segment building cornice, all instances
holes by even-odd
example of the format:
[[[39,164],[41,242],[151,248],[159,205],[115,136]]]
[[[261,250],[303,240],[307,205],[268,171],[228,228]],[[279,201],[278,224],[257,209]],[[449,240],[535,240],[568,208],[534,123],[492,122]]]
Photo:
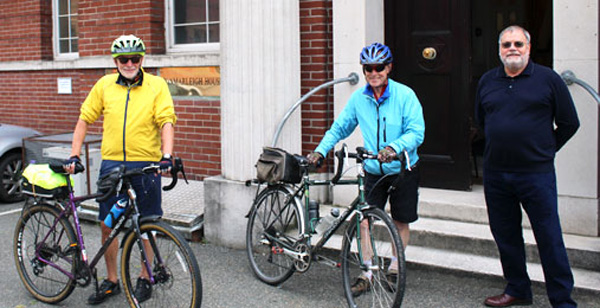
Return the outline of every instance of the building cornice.
[[[0,62],[0,72],[13,71],[36,71],[57,70],[92,69],[114,68],[115,66],[112,60],[108,55],[70,59],[46,61],[16,61]],[[220,57],[219,53],[207,53],[205,54],[184,54],[162,55],[146,55],[143,66],[148,68],[173,67],[220,66]]]

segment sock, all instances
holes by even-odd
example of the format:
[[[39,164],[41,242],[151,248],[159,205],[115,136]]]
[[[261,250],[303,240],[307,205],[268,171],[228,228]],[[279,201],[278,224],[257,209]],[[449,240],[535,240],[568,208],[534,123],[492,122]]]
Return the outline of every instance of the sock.
[[[372,270],[369,269],[368,271],[363,271],[362,275],[369,280],[371,280],[373,275]],[[372,265],[372,261],[370,260],[368,260],[363,263],[368,267],[371,267]]]
[[[398,260],[397,257],[392,257],[391,260],[389,268],[388,266],[388,271],[392,270],[396,270],[397,272],[398,268],[398,263],[397,265]]]

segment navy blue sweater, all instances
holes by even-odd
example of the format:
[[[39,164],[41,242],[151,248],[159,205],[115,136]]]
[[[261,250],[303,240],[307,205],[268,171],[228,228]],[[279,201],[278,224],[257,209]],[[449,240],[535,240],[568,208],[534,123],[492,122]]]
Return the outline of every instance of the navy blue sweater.
[[[484,169],[507,172],[549,172],[554,170],[554,155],[575,133],[579,127],[579,122],[575,107],[567,86],[557,73],[549,68],[530,62],[525,70],[517,77],[507,77],[502,66],[491,70],[481,77],[477,90],[475,108],[476,121],[485,133]]]

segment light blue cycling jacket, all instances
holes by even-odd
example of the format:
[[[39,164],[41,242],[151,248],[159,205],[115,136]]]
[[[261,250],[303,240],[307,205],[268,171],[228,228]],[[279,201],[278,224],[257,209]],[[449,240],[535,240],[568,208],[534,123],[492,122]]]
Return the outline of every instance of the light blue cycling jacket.
[[[348,137],[359,124],[362,134],[365,148],[371,152],[376,153],[387,146],[391,147],[398,153],[404,150],[408,152],[411,165],[417,164],[419,158],[416,150],[423,143],[425,127],[422,108],[413,90],[402,84],[388,78],[388,85],[378,102],[374,99],[372,88],[368,84],[354,92],[341,113],[326,133],[315,151],[321,153],[324,157],[339,141]],[[367,172],[377,175],[399,173],[400,169],[400,162],[396,161],[389,163],[381,163],[376,160],[367,160],[365,168]]]

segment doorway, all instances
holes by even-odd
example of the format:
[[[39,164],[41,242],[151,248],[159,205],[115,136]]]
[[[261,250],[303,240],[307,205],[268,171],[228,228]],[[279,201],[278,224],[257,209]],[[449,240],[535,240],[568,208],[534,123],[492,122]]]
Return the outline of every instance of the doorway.
[[[473,183],[480,182],[482,173],[481,166],[484,138],[473,123],[474,96],[479,78],[487,71],[499,65],[497,40],[500,31],[511,24],[521,25],[529,31],[532,37],[531,57],[534,62],[551,67],[553,59],[552,48],[552,0],[490,0],[486,1],[468,0],[423,0],[419,1],[403,0],[385,0],[385,42],[392,50],[395,60],[391,78],[410,86],[416,93],[423,107],[426,126],[425,141],[419,149],[421,173],[421,186],[447,189],[470,190]]]

